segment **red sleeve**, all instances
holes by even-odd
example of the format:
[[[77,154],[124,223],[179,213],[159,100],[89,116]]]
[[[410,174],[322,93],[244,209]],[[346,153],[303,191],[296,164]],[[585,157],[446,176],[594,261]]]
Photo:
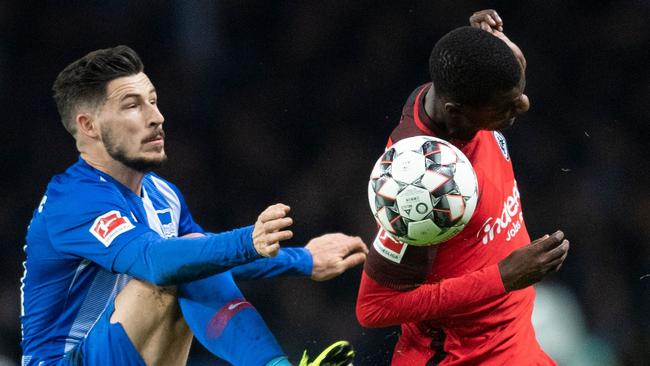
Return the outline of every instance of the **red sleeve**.
[[[431,284],[423,284],[416,288],[408,291],[401,291],[382,286],[363,272],[356,306],[357,319],[363,327],[380,327],[398,325],[402,323],[436,319],[450,315],[462,309],[471,304],[505,293],[497,263],[483,269],[455,278],[446,279],[440,282]]]

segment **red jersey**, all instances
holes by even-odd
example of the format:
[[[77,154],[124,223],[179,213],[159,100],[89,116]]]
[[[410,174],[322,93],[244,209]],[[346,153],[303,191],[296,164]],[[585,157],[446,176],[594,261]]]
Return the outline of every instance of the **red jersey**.
[[[402,332],[394,351],[391,365],[555,365],[554,361],[542,351],[536,339],[531,321],[534,298],[533,286],[517,291],[505,292],[497,263],[516,249],[531,242],[525,226],[519,194],[505,140],[502,134],[496,131],[479,131],[471,141],[450,141],[468,157],[476,173],[479,189],[479,199],[473,216],[461,233],[449,240],[436,246],[418,247],[405,245],[393,240],[381,230],[374,242],[363,272],[357,303],[357,317],[363,326],[377,327],[401,324]],[[429,127],[432,123],[424,110],[423,98],[431,84],[426,84],[416,89],[409,98],[403,110],[400,123],[390,136],[388,146],[401,139],[418,135],[436,136]]]

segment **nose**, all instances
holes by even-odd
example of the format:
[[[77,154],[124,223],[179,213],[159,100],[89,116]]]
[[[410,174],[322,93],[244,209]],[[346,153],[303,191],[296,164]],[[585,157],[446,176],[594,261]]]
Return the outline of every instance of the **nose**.
[[[156,126],[161,125],[164,123],[165,119],[164,117],[158,108],[159,107],[155,104],[151,104],[153,105],[150,105],[151,110],[149,120],[149,124],[153,126]]]

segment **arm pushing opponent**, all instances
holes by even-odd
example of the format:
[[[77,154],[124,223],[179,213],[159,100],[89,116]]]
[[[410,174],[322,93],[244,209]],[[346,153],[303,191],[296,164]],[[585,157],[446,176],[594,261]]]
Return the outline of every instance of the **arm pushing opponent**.
[[[193,219],[181,192],[174,185],[152,172],[166,161],[164,118],[158,107],[157,93],[138,55],[130,47],[118,46],[92,52],[70,64],[59,74],[53,86],[54,96],[63,125],[73,137],[80,155],[79,160],[64,172],[52,178],[28,228],[23,293],[23,365],[59,364],[117,365],[181,365],[186,363],[193,332],[215,353],[236,364],[288,364],[286,357],[251,304],[247,303],[233,281],[233,275],[254,278],[294,274],[326,280],[365,260],[366,250],[360,239],[340,234],[331,234],[314,239],[304,248],[280,249],[280,241],[291,239],[289,206],[275,204],[262,211],[254,225],[216,234],[205,232]],[[341,355],[340,362],[349,361],[353,355],[346,342],[330,347],[325,358],[330,361]],[[239,348],[239,340],[252,339],[247,349]]]

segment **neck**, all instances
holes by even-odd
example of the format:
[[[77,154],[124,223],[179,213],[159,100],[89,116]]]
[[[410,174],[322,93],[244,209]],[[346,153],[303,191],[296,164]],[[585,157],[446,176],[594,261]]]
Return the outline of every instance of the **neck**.
[[[121,183],[137,195],[141,196],[141,185],[144,173],[135,170],[126,166],[120,162],[109,157],[103,158],[97,158],[81,151],[81,158],[94,168],[109,175],[114,179]]]
[[[433,83],[426,92],[424,98],[424,110],[430,120],[427,126],[433,130],[439,137],[445,139],[450,137],[450,132],[445,119],[444,106],[440,99],[436,97]]]
[[[469,141],[475,136],[477,131],[471,130],[463,127],[462,121],[452,117],[445,109],[445,102],[443,99],[436,96],[434,88],[432,83],[424,98],[424,108],[425,112],[431,121],[429,128],[436,132],[437,136],[445,140],[450,140],[452,139],[464,141]]]

